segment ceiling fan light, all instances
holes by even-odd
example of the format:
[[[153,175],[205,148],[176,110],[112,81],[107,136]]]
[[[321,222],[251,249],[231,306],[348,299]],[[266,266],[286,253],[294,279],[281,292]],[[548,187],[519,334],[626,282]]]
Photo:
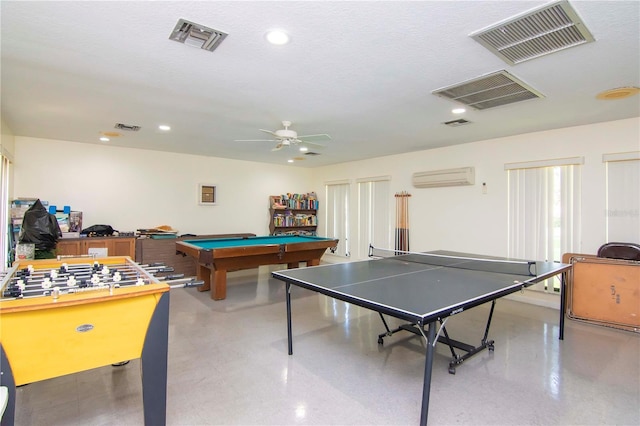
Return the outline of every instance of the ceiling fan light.
[[[299,151],[304,152],[308,151],[308,148],[304,146],[301,146],[299,149]]]

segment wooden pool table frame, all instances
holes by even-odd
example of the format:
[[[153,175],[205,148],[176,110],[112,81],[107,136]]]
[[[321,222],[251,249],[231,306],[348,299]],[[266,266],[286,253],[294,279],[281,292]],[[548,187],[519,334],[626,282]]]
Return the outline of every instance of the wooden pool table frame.
[[[287,264],[288,268],[297,268],[300,262],[306,262],[307,267],[318,265],[327,248],[337,247],[338,239],[319,238],[315,241],[277,244],[260,244],[249,246],[240,246],[206,249],[186,241],[176,241],[176,252],[193,258],[197,263],[197,278],[205,283],[197,289],[200,291],[209,291],[213,282],[213,288],[211,292],[211,298],[215,300],[222,300],[226,298],[227,271],[256,268],[263,265],[282,264]],[[199,240],[200,243],[208,240]],[[259,237],[254,237],[259,241]]]

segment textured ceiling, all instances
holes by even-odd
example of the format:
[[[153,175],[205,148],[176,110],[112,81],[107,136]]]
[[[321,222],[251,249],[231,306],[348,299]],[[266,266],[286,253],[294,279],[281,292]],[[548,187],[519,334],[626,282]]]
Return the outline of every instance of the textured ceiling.
[[[544,1],[308,2],[66,1],[25,2],[1,0],[1,116],[15,135],[99,144],[100,132],[112,132],[116,122],[142,126],[141,131],[110,140],[110,145],[284,164],[288,158],[301,156],[292,146],[273,153],[271,142],[233,142],[237,139],[266,139],[258,129],[280,129],[282,120],[290,120],[298,134],[328,133],[333,137],[318,154],[295,164],[310,167],[426,149],[536,131],[640,116],[640,95],[615,101],[596,100],[596,93],[623,86],[640,86],[640,1],[570,1],[597,41],[513,66],[508,65],[468,36],[473,32],[542,5]],[[543,94],[542,98],[456,116],[450,113],[457,103],[430,94],[435,90],[504,69]],[[167,38],[180,17],[230,34],[213,53],[171,41]],[[273,27],[285,28],[292,38],[286,46],[268,45],[263,34]],[[441,123],[462,117],[472,124],[451,128]],[[169,134],[155,130],[161,122],[173,126]]]

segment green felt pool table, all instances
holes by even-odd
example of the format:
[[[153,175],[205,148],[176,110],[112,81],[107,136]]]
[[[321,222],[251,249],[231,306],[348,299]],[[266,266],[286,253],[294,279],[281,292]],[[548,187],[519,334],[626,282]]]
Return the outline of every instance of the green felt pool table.
[[[206,291],[211,289],[211,298],[215,300],[221,300],[226,298],[226,281],[227,271],[254,268],[264,265],[279,264],[287,264],[289,268],[297,268],[300,262],[306,262],[307,266],[313,266],[318,265],[327,248],[334,248],[339,243],[337,239],[309,236],[286,236],[264,236],[233,238],[186,240],[176,242],[176,253],[194,258],[198,265],[197,270],[197,278],[205,283],[199,287],[199,291]]]

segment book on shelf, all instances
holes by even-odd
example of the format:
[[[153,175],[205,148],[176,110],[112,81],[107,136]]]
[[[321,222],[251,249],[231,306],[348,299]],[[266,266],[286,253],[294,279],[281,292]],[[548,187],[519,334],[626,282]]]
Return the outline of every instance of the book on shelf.
[[[289,211],[283,214],[279,213],[274,214],[273,219],[273,223],[275,227],[281,227],[304,226],[317,226],[317,216],[312,214],[293,214]]]
[[[279,236],[283,235],[292,236],[315,236],[317,235],[315,231],[309,230],[289,230],[287,231],[278,231],[273,234],[274,235]]]
[[[318,201],[315,192],[310,193],[303,194],[291,193],[283,194],[280,196],[270,196],[270,203],[273,209],[277,209],[288,208],[286,209],[318,210]]]

